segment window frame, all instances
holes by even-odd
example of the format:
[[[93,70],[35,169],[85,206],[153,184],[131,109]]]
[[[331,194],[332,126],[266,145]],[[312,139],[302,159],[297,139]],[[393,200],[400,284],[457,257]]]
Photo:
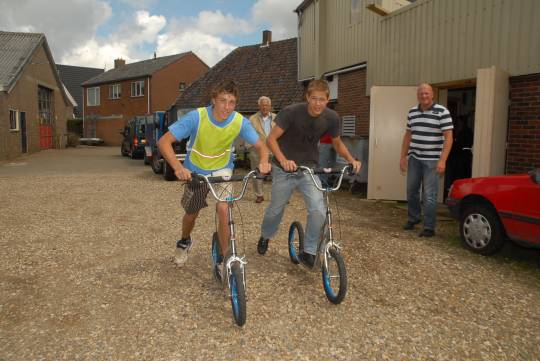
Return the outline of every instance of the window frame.
[[[109,99],[113,100],[120,99],[121,97],[122,90],[121,83],[115,83],[109,85]]]
[[[135,81],[131,81],[131,97],[144,97],[145,95],[145,81],[143,80],[139,80]]]
[[[14,132],[20,131],[20,117],[19,113],[21,113],[16,109],[10,108],[9,111],[9,131]],[[14,116],[15,128],[12,127],[12,114],[14,114]]]
[[[100,87],[98,86],[96,87],[91,87],[87,88],[87,94],[86,105],[89,106],[100,106]],[[92,90],[93,91],[93,95],[91,98],[90,94]],[[92,104],[91,100],[93,100]]]

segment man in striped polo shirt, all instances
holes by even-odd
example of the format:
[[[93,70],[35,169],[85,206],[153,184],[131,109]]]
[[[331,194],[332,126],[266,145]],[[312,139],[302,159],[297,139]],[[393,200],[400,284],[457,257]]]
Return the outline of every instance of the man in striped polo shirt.
[[[407,120],[407,126],[402,145],[400,163],[401,170],[407,173],[408,220],[404,227],[405,230],[413,230],[416,224],[421,222],[421,212],[420,189],[423,188],[424,218],[424,225],[423,230],[418,236],[423,237],[431,237],[435,235],[436,216],[439,176],[445,172],[446,163],[452,144],[452,132],[453,126],[450,113],[445,107],[433,102],[433,88],[428,84],[423,83],[418,86],[417,93],[418,105],[409,110]]]

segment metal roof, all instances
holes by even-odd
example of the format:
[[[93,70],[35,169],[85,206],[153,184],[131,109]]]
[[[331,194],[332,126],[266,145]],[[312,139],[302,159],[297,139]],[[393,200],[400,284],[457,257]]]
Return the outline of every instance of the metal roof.
[[[82,83],[104,72],[104,70],[99,68],[94,68],[75,66],[56,64],[61,79],[71,95],[79,106],[74,109],[74,114],[78,117],[82,116],[82,106],[83,102],[82,95],[83,88],[82,87]]]
[[[16,84],[23,72],[25,68],[29,63],[39,47],[42,46],[46,54],[52,72],[58,84],[58,87],[66,104],[73,104],[66,93],[65,88],[58,74],[53,57],[44,34],[40,33],[34,33],[12,32],[0,31],[0,91],[10,92]]]
[[[36,33],[24,33],[0,31],[0,91],[4,91],[9,92],[16,83],[25,66],[30,60],[32,55],[38,47],[44,41],[45,35]]]

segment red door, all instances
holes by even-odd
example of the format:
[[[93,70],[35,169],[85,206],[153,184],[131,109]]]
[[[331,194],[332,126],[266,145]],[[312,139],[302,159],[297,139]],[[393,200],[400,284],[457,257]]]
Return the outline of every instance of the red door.
[[[43,149],[49,149],[53,148],[53,146],[52,125],[42,124],[38,127],[40,127],[40,148]]]

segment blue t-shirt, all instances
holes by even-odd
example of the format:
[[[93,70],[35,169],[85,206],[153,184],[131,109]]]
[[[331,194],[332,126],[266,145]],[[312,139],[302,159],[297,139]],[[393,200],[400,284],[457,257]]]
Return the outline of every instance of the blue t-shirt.
[[[183,164],[185,167],[193,172],[206,175],[211,173],[210,171],[201,169],[192,164],[190,158],[191,149],[193,145],[199,126],[199,113],[197,109],[195,109],[182,117],[170,126],[169,125],[169,130],[174,137],[178,140],[190,137],[187,147],[187,154],[186,159]],[[250,121],[243,116],[239,137],[243,138],[248,144],[255,144],[259,138]],[[221,122],[214,119],[211,105],[206,108],[210,121],[218,127],[222,128],[231,123],[237,112],[233,112],[225,121]],[[231,156],[228,163],[224,168],[233,169],[234,165],[233,153],[231,148]],[[218,169],[213,170],[217,171]]]

